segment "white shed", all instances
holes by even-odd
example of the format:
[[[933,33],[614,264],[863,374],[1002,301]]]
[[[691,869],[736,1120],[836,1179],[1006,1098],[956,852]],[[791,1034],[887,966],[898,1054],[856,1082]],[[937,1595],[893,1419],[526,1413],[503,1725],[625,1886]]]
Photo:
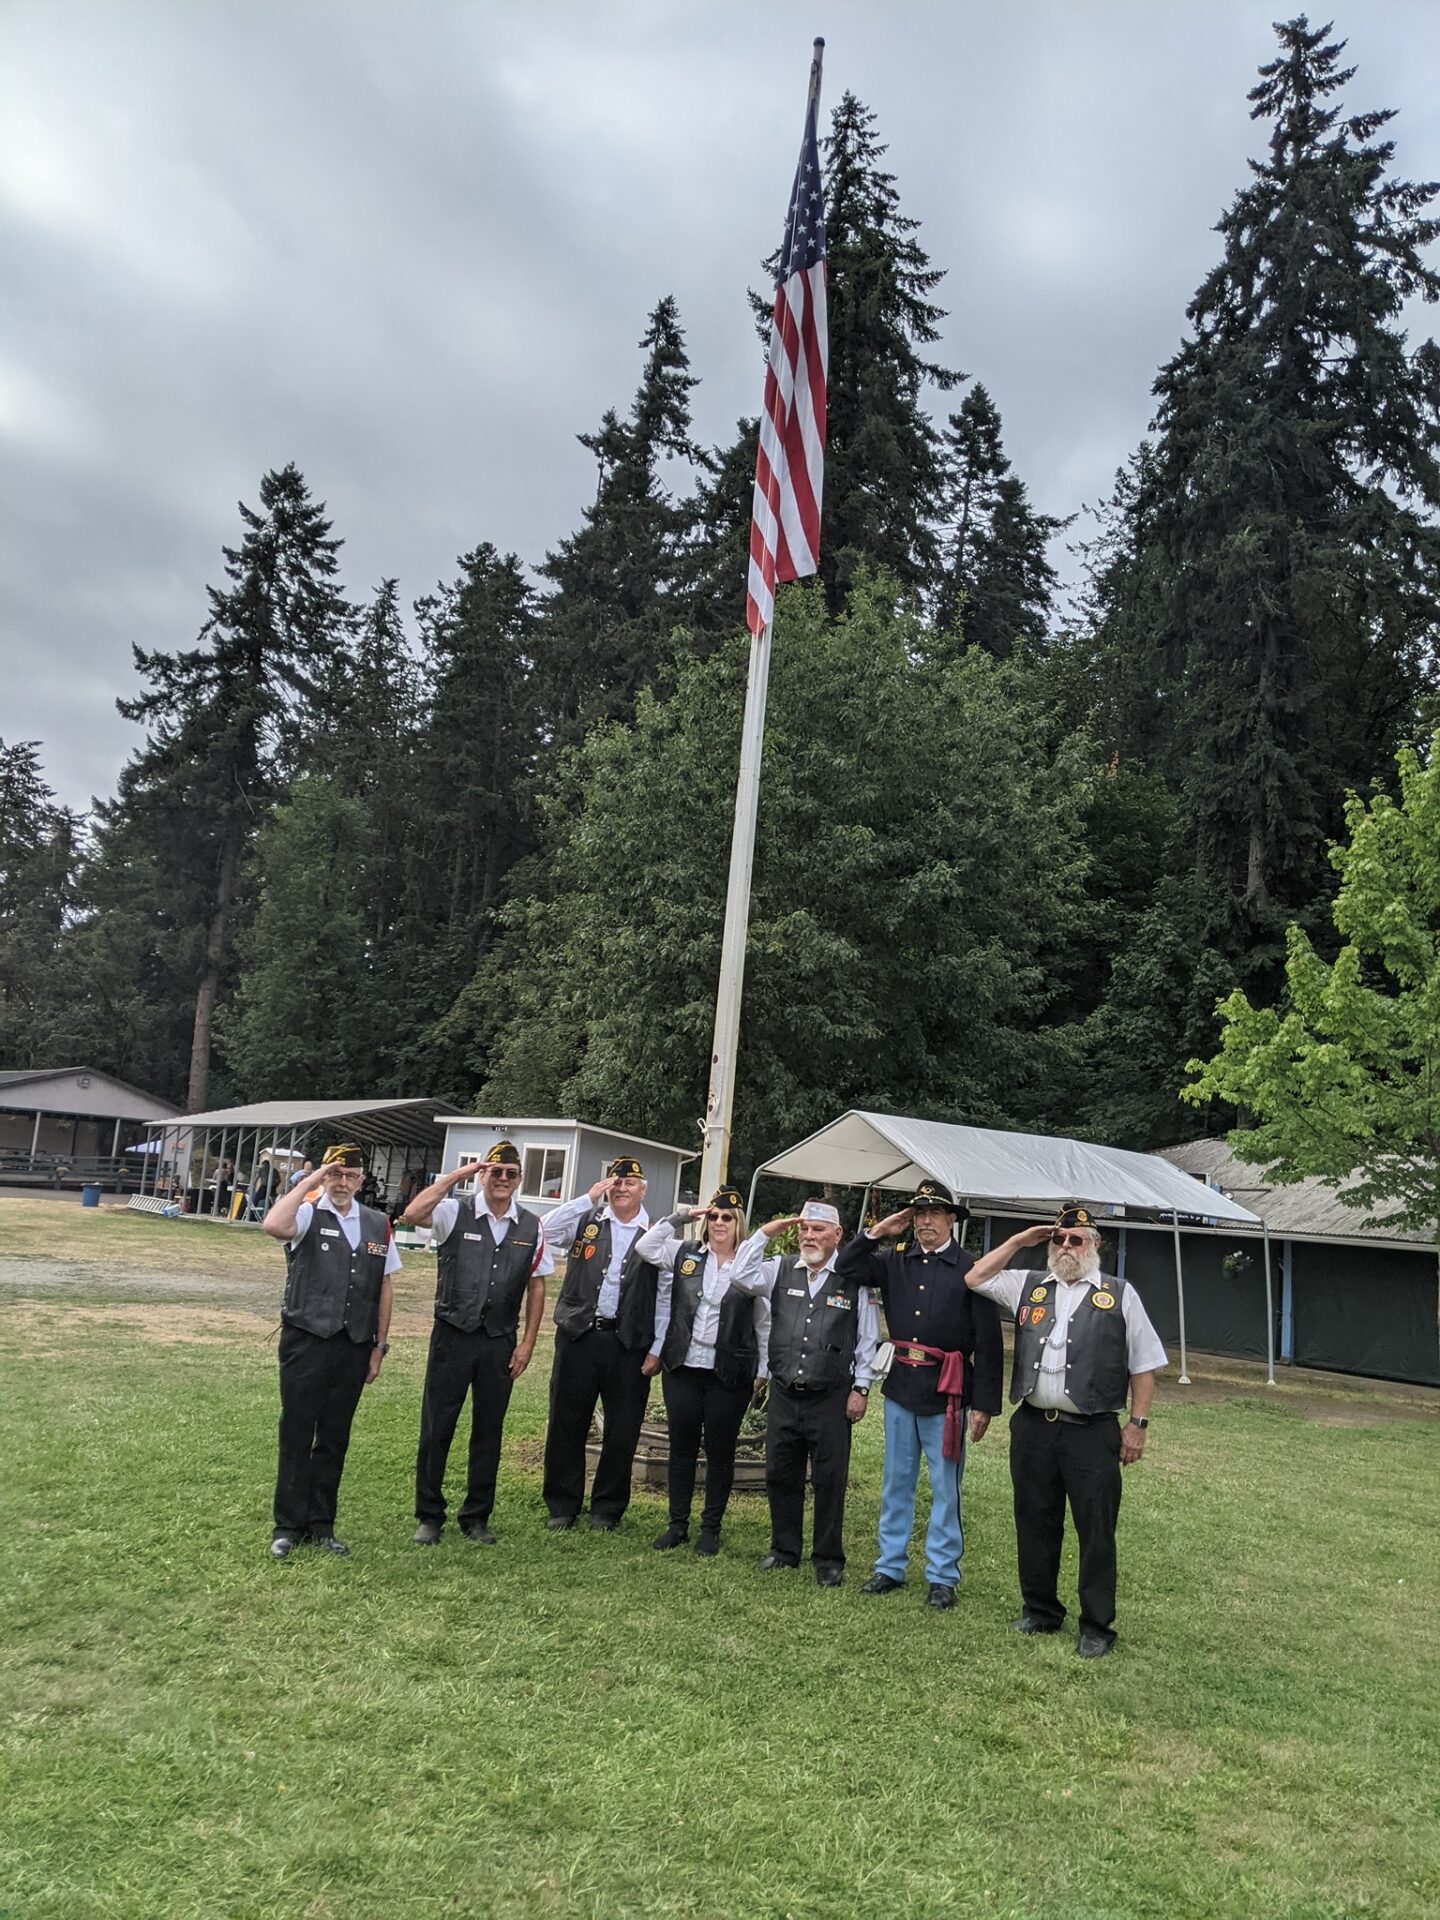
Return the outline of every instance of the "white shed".
[[[522,1159],[521,1202],[541,1213],[589,1188],[617,1155],[631,1155],[641,1163],[647,1182],[645,1204],[652,1221],[673,1210],[682,1184],[681,1168],[692,1162],[691,1181],[698,1174],[699,1152],[567,1119],[482,1117],[444,1117],[438,1121],[445,1131],[442,1171],[483,1157],[493,1144],[508,1139],[519,1149]]]

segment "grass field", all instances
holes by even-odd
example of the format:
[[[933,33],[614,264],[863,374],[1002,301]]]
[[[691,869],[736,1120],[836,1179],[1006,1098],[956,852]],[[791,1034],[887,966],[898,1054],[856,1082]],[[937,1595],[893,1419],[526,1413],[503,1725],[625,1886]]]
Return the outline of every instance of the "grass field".
[[[827,1594],[805,1576],[754,1573],[767,1536],[763,1502],[741,1501],[716,1562],[648,1550],[663,1509],[640,1497],[618,1536],[543,1533],[537,1467],[549,1352],[522,1382],[511,1415],[493,1548],[408,1546],[429,1264],[410,1257],[394,1349],[357,1419],[340,1511],[352,1559],[268,1560],[280,1253],[254,1235],[44,1202],[0,1201],[1,1583],[6,1654],[0,1672],[0,1916],[95,1916],[698,1916],[1027,1916],[1027,1920],[1440,1915],[1440,1422],[1437,1395],[1300,1376],[1269,1392],[1253,1370],[1195,1359],[1196,1387],[1162,1384],[1147,1460],[1128,1474],[1121,1526],[1121,1645],[1108,1661],[1078,1662],[1070,1637],[1024,1642],[1005,1625],[1017,1609],[1003,1428],[972,1453],[966,1481],[967,1557],[960,1605],[947,1616],[923,1608],[923,1581],[885,1601],[858,1596],[873,1550],[879,1471],[879,1418],[862,1426],[848,1520],[849,1583]]]

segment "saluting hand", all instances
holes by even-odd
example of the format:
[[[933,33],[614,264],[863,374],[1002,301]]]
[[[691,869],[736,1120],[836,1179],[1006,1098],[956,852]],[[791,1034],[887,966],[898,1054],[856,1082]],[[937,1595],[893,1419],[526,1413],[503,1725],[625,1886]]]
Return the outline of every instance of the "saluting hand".
[[[801,1216],[797,1215],[778,1218],[764,1224],[761,1230],[767,1239],[777,1238],[790,1229],[800,1224]]]
[[[603,1176],[588,1189],[588,1198],[593,1206],[609,1198],[613,1184],[612,1177]]]
[[[908,1207],[891,1214],[867,1230],[870,1237],[876,1238],[897,1237],[910,1228],[913,1223],[913,1208]]]
[[[1043,1243],[1049,1239],[1054,1229],[1051,1224],[1038,1224],[1017,1232],[1012,1238],[1014,1244],[1024,1247],[1033,1247]]]

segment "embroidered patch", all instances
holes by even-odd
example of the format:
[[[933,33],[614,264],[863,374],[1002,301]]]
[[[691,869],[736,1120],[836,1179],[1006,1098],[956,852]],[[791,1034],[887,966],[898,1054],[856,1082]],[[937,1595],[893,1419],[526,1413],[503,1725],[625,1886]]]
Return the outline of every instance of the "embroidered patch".
[[[587,1260],[595,1258],[596,1249],[593,1244],[586,1244],[583,1249],[583,1257]]]
[[[1032,1302],[1043,1302],[1046,1297],[1046,1289],[1042,1286],[1038,1286],[1031,1291],[1029,1297]]]
[[[1030,1307],[1027,1305],[1021,1307],[1017,1317],[1017,1321],[1018,1325],[1023,1326],[1028,1325],[1031,1311]]]
[[[584,1229],[584,1238],[591,1239],[598,1237],[599,1230],[598,1223],[591,1221]]]
[[[1108,1291],[1101,1289],[1092,1293],[1091,1299],[1094,1307],[1104,1310],[1113,1308],[1115,1304],[1115,1296]]]
[[[1031,1307],[1030,1312],[1030,1325],[1039,1327],[1046,1318],[1046,1308],[1042,1307]]]
[[[698,1262],[693,1258],[686,1258],[680,1265],[680,1272],[682,1276],[691,1276],[697,1269]]]

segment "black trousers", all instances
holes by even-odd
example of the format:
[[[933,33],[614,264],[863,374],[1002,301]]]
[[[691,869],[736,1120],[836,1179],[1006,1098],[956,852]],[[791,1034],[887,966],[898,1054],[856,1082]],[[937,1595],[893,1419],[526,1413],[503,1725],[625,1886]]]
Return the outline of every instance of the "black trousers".
[[[662,1382],[670,1442],[668,1477],[669,1519],[675,1524],[688,1527],[700,1448],[703,1440],[706,1463],[705,1495],[700,1527],[718,1534],[733,1483],[737,1437],[753,1391],[753,1380],[726,1387],[714,1370],[683,1367],[664,1373]]]
[[[1120,1426],[1114,1415],[1097,1416],[1085,1422],[1046,1419],[1045,1414],[1022,1401],[1010,1423],[1010,1462],[1013,1485],[1020,1586],[1025,1610],[1058,1627],[1067,1615],[1057,1592],[1067,1499],[1079,1542],[1079,1591],[1081,1624],[1112,1638],[1116,1597],[1116,1528],[1121,1499]]]
[[[373,1349],[371,1343],[355,1344],[343,1330],[323,1339],[299,1328],[283,1325],[279,1343],[280,1416],[278,1470],[274,1504],[274,1531],[299,1537],[308,1531],[333,1532],[336,1515],[338,1491],[354,1415],[362,1392]]]
[[[844,1567],[843,1524],[852,1432],[845,1408],[850,1389],[844,1384],[822,1393],[792,1394],[774,1381],[769,1398],[766,1437],[766,1485],[771,1517],[773,1553],[797,1565],[802,1553],[806,1469],[810,1470],[814,1494],[812,1561],[818,1566]]]
[[[465,1498],[458,1515],[460,1526],[485,1524],[493,1511],[504,1421],[513,1386],[509,1368],[516,1345],[516,1337],[463,1332],[438,1317],[433,1326],[423,1393],[419,1444],[417,1453],[415,1513],[418,1520],[443,1524],[447,1513],[443,1482],[451,1443],[467,1398],[473,1395]]]
[[[586,1467],[585,1448],[597,1399],[604,1409],[604,1434],[590,1499],[592,1517],[618,1522],[629,1504],[634,1457],[649,1395],[650,1379],[641,1372],[646,1350],[625,1348],[614,1331],[594,1328],[575,1339],[557,1331],[550,1383],[549,1416],[544,1459],[543,1496],[551,1517],[575,1519],[584,1503]]]

